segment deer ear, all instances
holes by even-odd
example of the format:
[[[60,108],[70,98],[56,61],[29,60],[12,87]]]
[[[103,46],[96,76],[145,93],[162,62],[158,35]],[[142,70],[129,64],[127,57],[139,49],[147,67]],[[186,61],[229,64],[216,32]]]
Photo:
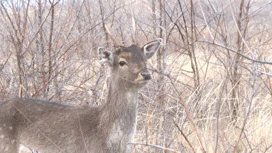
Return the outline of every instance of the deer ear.
[[[146,59],[147,59],[151,58],[154,54],[159,48],[161,46],[162,40],[161,38],[157,38],[159,39],[150,42],[144,45],[142,48],[145,58]]]
[[[108,63],[110,65],[114,64],[113,63],[113,55],[112,51],[110,51],[102,47],[99,47],[98,50],[98,54],[100,62],[101,65],[102,63],[102,65],[106,63]]]

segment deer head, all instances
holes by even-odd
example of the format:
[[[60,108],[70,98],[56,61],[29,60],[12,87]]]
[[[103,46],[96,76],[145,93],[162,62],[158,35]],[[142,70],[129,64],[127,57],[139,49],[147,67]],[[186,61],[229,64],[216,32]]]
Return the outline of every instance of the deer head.
[[[103,48],[98,48],[98,52],[100,59],[100,63],[103,64],[108,64],[111,66],[112,72],[112,81],[115,84],[121,85],[122,86],[117,88],[121,88],[125,89],[135,87],[135,88],[139,88],[145,85],[151,79],[151,75],[147,69],[146,62],[147,59],[151,58],[161,45],[162,39],[158,39],[145,44],[141,49],[140,47],[136,45],[132,45],[128,47],[121,46],[119,47],[113,52],[107,49]]]

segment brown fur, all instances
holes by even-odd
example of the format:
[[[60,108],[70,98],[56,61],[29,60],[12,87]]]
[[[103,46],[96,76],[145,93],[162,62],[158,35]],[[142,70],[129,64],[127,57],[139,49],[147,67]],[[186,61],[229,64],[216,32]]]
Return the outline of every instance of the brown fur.
[[[148,80],[143,78],[143,74],[149,74],[146,68],[145,55],[142,48],[134,45],[128,47],[121,47],[113,53],[112,73],[108,99],[105,105],[98,107],[76,107],[45,101],[38,100],[34,99],[18,98],[13,99],[0,103],[0,153],[18,153],[23,145],[25,148],[23,152],[27,152],[51,153],[124,153],[130,152],[127,143],[132,141],[135,132],[136,124],[138,89],[145,85]],[[126,65],[120,67],[119,60],[125,60]]]

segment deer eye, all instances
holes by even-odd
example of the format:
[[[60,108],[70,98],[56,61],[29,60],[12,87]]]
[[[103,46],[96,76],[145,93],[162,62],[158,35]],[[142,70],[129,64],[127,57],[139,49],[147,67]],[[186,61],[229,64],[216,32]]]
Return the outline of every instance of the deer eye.
[[[127,63],[124,61],[120,61],[119,64],[121,66],[123,66]]]

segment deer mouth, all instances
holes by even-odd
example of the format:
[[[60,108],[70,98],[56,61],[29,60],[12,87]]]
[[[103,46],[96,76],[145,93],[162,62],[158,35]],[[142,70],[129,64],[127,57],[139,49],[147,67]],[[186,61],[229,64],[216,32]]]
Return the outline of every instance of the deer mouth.
[[[139,86],[143,86],[147,84],[148,83],[150,79],[149,80],[144,79],[136,81]]]
[[[147,84],[151,79],[151,75],[150,74],[140,73],[139,75],[138,73],[138,77],[134,80],[135,83],[141,86],[143,86]]]

